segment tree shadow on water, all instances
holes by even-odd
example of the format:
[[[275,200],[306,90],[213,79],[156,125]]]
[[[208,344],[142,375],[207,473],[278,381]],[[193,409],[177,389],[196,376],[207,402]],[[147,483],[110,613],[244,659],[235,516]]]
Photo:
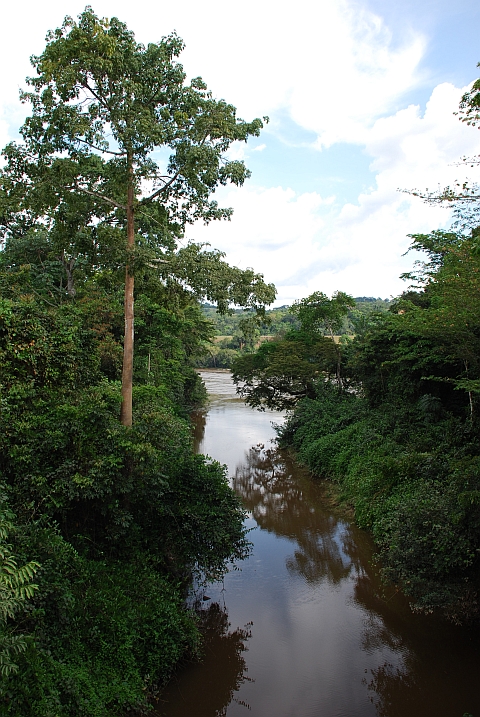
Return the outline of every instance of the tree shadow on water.
[[[392,585],[381,585],[377,572],[367,563],[365,575],[355,583],[354,602],[363,609],[365,616],[362,637],[362,648],[366,654],[378,654],[379,666],[369,670],[364,677],[364,685],[379,717],[462,717],[466,714],[480,716],[480,694],[478,690],[478,675],[480,671],[480,656],[477,648],[480,643],[480,628],[469,626],[460,627],[448,622],[440,616],[417,614],[411,611],[408,598]]]
[[[289,539],[295,544],[292,555],[287,558],[286,567],[290,574],[301,576],[307,583],[315,584],[325,580],[335,585],[350,576],[356,559],[345,551],[345,545],[352,546],[352,541],[345,539],[351,528],[348,522],[340,520],[322,502],[321,485],[299,468],[286,453],[277,449],[267,449],[261,444],[249,450],[243,464],[237,468],[233,483],[234,490],[241,498],[246,509],[251,512],[259,527],[280,537]]]
[[[353,582],[349,601],[359,609],[362,624],[359,647],[365,656],[364,686],[379,717],[462,717],[465,713],[480,717],[480,694],[477,687],[480,662],[478,647],[480,636],[479,631],[462,630],[433,616],[412,614],[408,599],[393,586],[383,584],[379,575],[379,566],[372,562],[374,548],[371,536],[358,528],[338,510],[333,509],[322,481],[314,480],[295,465],[288,455],[281,451],[259,445],[249,451],[242,465],[237,468],[233,483],[233,487],[260,528],[292,542],[292,550],[286,559],[286,567],[291,576],[299,576],[309,584],[317,586],[325,581],[335,586],[346,580]]]
[[[191,415],[191,419],[193,431],[193,435],[194,449],[195,453],[198,453],[203,440],[205,435],[206,421],[207,415],[204,409],[200,409],[195,411]]]
[[[201,661],[187,664],[172,679],[163,692],[155,711],[160,717],[183,717],[190,715],[197,717],[224,717],[231,702],[235,701],[235,694],[244,682],[251,681],[243,654],[247,649],[246,643],[251,635],[251,625],[231,631],[227,611],[217,603],[212,603],[208,609],[199,610],[200,626],[204,638]],[[249,710],[248,705],[239,701]]]

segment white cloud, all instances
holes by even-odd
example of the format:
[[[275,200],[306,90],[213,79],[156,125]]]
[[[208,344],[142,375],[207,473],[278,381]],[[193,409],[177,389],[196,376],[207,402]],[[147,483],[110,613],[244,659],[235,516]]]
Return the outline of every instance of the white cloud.
[[[233,206],[235,210],[234,219],[230,222],[215,223],[208,226],[196,225],[187,232],[187,236],[198,241],[210,242],[214,246],[227,252],[230,260],[241,268],[254,267],[257,271],[259,260],[263,264],[268,263],[272,266],[281,267],[282,263],[279,258],[286,247],[296,246],[301,266],[303,260],[301,248],[306,242],[313,241],[325,223],[318,210],[333,203],[333,197],[325,199],[316,193],[305,193],[298,196],[293,190],[280,187],[268,188],[256,188],[249,185],[239,189],[235,188],[219,192],[220,204],[227,206]],[[291,271],[291,267],[285,267],[285,273]]]
[[[296,194],[293,190],[279,187],[269,189],[249,187],[227,192],[221,199],[236,209],[231,223],[190,230],[189,236],[207,241],[227,252],[228,259],[239,266],[252,266],[280,289],[277,303],[286,303],[317,290],[330,293],[339,288],[355,295],[389,296],[399,294],[405,287],[398,274],[411,268],[414,256],[401,257],[410,244],[408,233],[424,233],[448,225],[450,214],[444,208],[425,205],[419,198],[398,192],[397,188],[436,188],[460,179],[473,170],[452,164],[462,155],[480,153],[480,133],[464,125],[453,115],[463,91],[448,84],[441,84],[434,89],[423,116],[418,106],[411,106],[387,118],[378,120],[366,136],[366,150],[372,157],[372,167],[376,172],[376,187],[360,195],[357,202],[338,207],[332,196],[326,199],[315,193]]]
[[[141,0],[133,6],[125,0],[96,0],[95,9],[98,15],[118,16],[127,23],[140,41],[151,42],[176,29],[186,42],[186,49],[181,58],[190,76],[202,75],[214,94],[234,103],[246,119],[275,112],[280,108],[287,108],[295,122],[318,133],[322,144],[328,145],[336,141],[361,141],[364,132],[378,116],[391,109],[402,95],[417,81],[416,69],[423,52],[424,40],[418,33],[396,39],[378,16],[346,0],[298,0],[294,7],[267,0],[244,0],[241,11],[218,0],[185,0],[181,6],[171,3],[157,5]],[[30,54],[42,51],[46,31],[61,25],[65,12],[63,3],[53,0],[40,4],[27,0],[20,5],[11,4],[2,10],[3,26],[12,30],[4,34],[0,51],[0,61],[9,71],[2,74],[0,89],[1,102],[11,106],[17,102],[18,88],[24,84],[24,77],[32,72],[28,62]],[[83,10],[85,0],[72,0],[68,11],[74,16]]]
[[[286,109],[297,124],[318,134],[319,145],[328,146],[337,141],[362,142],[365,132],[380,115],[397,108],[399,99],[422,79],[417,69],[425,49],[426,39],[418,33],[411,32],[400,38],[394,37],[380,17],[356,4],[342,0],[299,0],[293,8],[268,0],[259,3],[255,0],[246,0],[234,22],[234,32],[219,32],[215,17],[223,16],[224,4],[217,0],[209,0],[210,12],[205,13],[205,4],[193,4],[176,26],[186,40],[185,65],[189,72],[202,74],[215,93],[237,104],[241,116],[248,118],[276,113],[281,108]],[[167,25],[174,12],[172,5],[163,16]]]

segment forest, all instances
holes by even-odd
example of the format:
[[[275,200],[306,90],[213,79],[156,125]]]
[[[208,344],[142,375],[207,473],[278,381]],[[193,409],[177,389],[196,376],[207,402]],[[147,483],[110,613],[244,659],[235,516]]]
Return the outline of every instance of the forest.
[[[88,7],[76,22],[70,18],[50,37],[42,55],[32,59],[36,72],[23,99],[33,110],[20,130],[22,138],[3,149],[4,164],[0,176],[0,369],[1,373],[0,452],[0,713],[21,717],[95,717],[146,710],[179,661],[200,654],[199,620],[185,606],[185,595],[194,578],[204,581],[221,578],[230,562],[245,557],[250,549],[243,526],[244,510],[228,484],[223,466],[194,452],[189,411],[205,402],[205,390],[193,366],[215,331],[201,311],[199,301],[213,301],[222,313],[232,304],[263,314],[276,292],[259,274],[227,265],[220,251],[182,241],[185,225],[200,218],[207,222],[231,215],[208,198],[218,184],[242,184],[249,172],[241,161],[222,161],[229,144],[259,133],[263,121],[239,121],[233,106],[213,99],[199,77],[188,85],[177,58],[184,46],[176,34],[145,48],[119,20],[101,20]],[[165,146],[171,153],[168,168],[156,164],[151,152]],[[141,183],[150,183],[147,197]]]
[[[88,6],[76,21],[69,17],[49,35],[43,53],[31,59],[35,72],[21,98],[31,112],[20,130],[20,140],[3,148],[0,193],[0,713],[18,717],[102,717],[147,711],[181,661],[201,656],[202,638],[198,618],[184,603],[192,582],[220,580],[231,564],[249,555],[250,546],[244,525],[245,510],[228,483],[225,466],[194,452],[190,412],[207,401],[196,367],[230,367],[239,392],[252,408],[289,410],[287,422],[279,429],[279,443],[316,476],[334,482],[339,502],[353,508],[358,524],[374,534],[382,576],[410,597],[413,610],[439,613],[458,624],[478,623],[480,612],[480,241],[478,188],[465,186],[421,197],[428,202],[451,202],[457,214],[453,230],[411,235],[413,249],[424,254],[406,278],[406,291],[397,298],[354,297],[340,290],[329,296],[319,290],[292,305],[270,310],[277,292],[259,273],[229,265],[222,252],[184,239],[192,223],[228,220],[233,212],[211,197],[220,186],[242,186],[250,174],[242,159],[227,159],[230,145],[258,137],[269,117],[240,120],[233,105],[214,99],[201,77],[188,81],[179,60],[184,44],[175,33],[144,47],[119,19],[101,20]],[[478,122],[480,80],[462,101],[463,120]]]
[[[301,324],[273,342],[262,344],[256,353],[237,358],[232,371],[241,393],[253,407],[290,409],[290,417],[279,432],[280,445],[293,449],[298,459],[320,477],[332,479],[338,486],[340,500],[353,507],[358,524],[373,532],[384,577],[412,598],[412,608],[426,613],[437,610],[456,622],[479,621],[478,595],[480,575],[480,443],[479,438],[480,342],[480,255],[477,232],[470,235],[438,231],[428,235],[413,235],[413,247],[427,255],[406,278],[418,286],[405,292],[385,311],[374,312],[357,325],[355,336],[336,343],[333,337],[355,299],[339,292],[330,299],[319,291],[291,307]]]

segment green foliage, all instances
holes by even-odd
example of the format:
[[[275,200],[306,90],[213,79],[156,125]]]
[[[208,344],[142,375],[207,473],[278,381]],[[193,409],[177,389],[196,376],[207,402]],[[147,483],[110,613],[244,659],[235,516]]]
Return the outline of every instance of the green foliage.
[[[478,499],[480,484],[479,446],[475,430],[469,431],[460,419],[446,416],[437,422],[426,422],[421,408],[386,404],[376,408],[369,406],[366,400],[352,394],[341,393],[326,384],[320,388],[316,399],[304,399],[281,431],[281,443],[294,447],[299,458],[317,474],[335,480],[339,485],[342,498],[354,507],[357,520],[362,527],[372,530],[378,546],[384,575],[411,595],[414,609],[428,611],[441,607],[453,620],[465,620],[474,617],[477,610],[475,595],[480,577],[479,543],[480,531],[480,503]]]
[[[131,710],[147,710],[147,697],[166,681],[177,662],[187,652],[194,655],[198,647],[199,636],[193,616],[184,611],[180,592],[151,565],[142,563],[141,557],[127,563],[104,559],[92,561],[81,557],[53,530],[33,526],[28,533],[29,550],[36,550],[42,565],[39,575],[39,590],[32,609],[24,616],[24,624],[32,630],[27,648],[18,659],[19,670],[16,675],[7,677],[0,682],[0,704],[14,717],[49,717],[53,714],[63,717],[103,717]]]
[[[13,618],[13,629],[22,624],[23,642],[14,642],[9,631],[1,644],[4,665],[18,664],[20,677],[11,682],[4,668],[0,694],[10,713],[21,717],[51,715],[106,715],[144,704],[147,694],[165,681],[186,650],[195,650],[198,638],[192,618],[184,612],[179,586],[188,583],[194,570],[206,579],[219,578],[226,569],[226,562],[244,557],[248,551],[243,525],[244,512],[228,484],[222,466],[193,454],[191,432],[187,422],[178,417],[163,388],[146,385],[136,388],[136,422],[130,430],[118,424],[119,386],[104,381],[94,386],[76,390],[75,395],[50,389],[34,392],[29,405],[16,390],[6,396],[2,413],[1,470],[11,502],[17,514],[18,530],[14,541],[19,571],[6,553],[5,569],[18,583],[9,604],[4,590],[4,604]],[[27,580],[39,564],[36,594]],[[24,609],[20,599],[31,598],[31,609]]]
[[[234,183],[240,186],[250,174],[241,161],[226,161],[223,155],[233,141],[243,141],[258,134],[263,125],[259,118],[247,123],[237,118],[235,108],[222,100],[214,100],[200,77],[187,84],[185,74],[177,59],[183,49],[183,41],[175,33],[146,46],[136,42],[133,34],[118,18],[98,18],[89,6],[76,20],[67,16],[62,27],[48,34],[45,51],[31,59],[37,75],[28,79],[30,89],[21,98],[32,105],[32,113],[21,130],[26,145],[10,145],[5,149],[9,167],[5,173],[7,196],[22,205],[26,217],[33,219],[40,212],[47,212],[60,246],[71,258],[83,253],[93,237],[97,237],[100,254],[105,237],[98,229],[98,221],[121,243],[122,232],[113,230],[111,220],[114,216],[124,227],[128,184],[133,182],[140,233],[164,247],[186,223],[201,217],[207,221],[230,216],[231,211],[222,209],[208,197],[218,184]],[[167,168],[158,165],[151,153],[163,145],[172,151]],[[154,189],[150,196],[140,198],[139,186],[142,179],[152,181]],[[10,229],[21,220],[5,211]]]
[[[253,317],[253,312],[242,309],[230,309],[227,313],[221,314],[217,311],[216,307],[207,303],[202,305],[202,310],[206,318],[213,322],[215,326],[215,332],[217,336],[232,336],[241,330],[242,321],[246,318],[249,319]],[[290,311],[290,307],[285,306],[277,308],[265,310],[265,320],[259,325],[259,336],[269,336],[283,333],[292,328],[299,328],[300,323]]]
[[[67,17],[62,27],[49,34],[44,52],[31,60],[38,74],[27,81],[31,88],[22,98],[32,105],[32,114],[21,129],[24,145],[10,144],[4,151],[7,163],[2,173],[0,222],[8,238],[25,243],[25,236],[32,238],[41,222],[44,237],[48,233],[48,246],[43,248],[43,256],[65,280],[64,291],[75,296],[74,275],[100,267],[124,271],[126,262],[135,273],[147,267],[161,269],[192,281],[195,291],[201,281],[205,296],[218,293],[220,304],[228,299],[224,281],[220,290],[217,275],[229,270],[236,287],[236,299],[246,297],[254,282],[261,292],[263,284],[251,271],[234,270],[222,262],[220,252],[206,252],[198,264],[199,247],[190,246],[175,254],[176,241],[188,222],[230,217],[231,209],[222,209],[208,197],[218,184],[241,184],[250,175],[242,162],[225,160],[224,153],[232,141],[246,141],[250,135],[257,136],[263,124],[259,118],[250,123],[237,119],[234,106],[213,99],[200,77],[188,84],[182,67],[176,60],[183,48],[183,42],[174,34],[146,47],[136,42],[133,35],[119,19],[99,19],[88,6],[76,21]],[[135,211],[137,230],[135,258],[126,250],[125,231],[128,210]],[[156,163],[151,152],[164,145],[172,152],[167,168]],[[148,180],[155,187],[149,197],[141,196],[140,183]],[[134,201],[126,197],[131,185]]]
[[[0,517],[0,680],[18,672],[19,668],[17,661],[19,657],[28,648],[28,639],[17,631],[13,622],[18,613],[22,613],[27,603],[34,595],[39,586],[32,582],[39,567],[39,563],[31,560],[23,565],[18,566],[18,560],[12,551],[12,545],[6,542],[15,529],[13,521],[15,517],[7,506],[4,492],[1,496]]]
[[[478,619],[478,593],[480,585],[480,447],[477,411],[480,380],[479,279],[480,261],[473,239],[438,231],[430,235],[413,235],[413,246],[426,252],[427,260],[419,263],[411,276],[418,284],[393,302],[386,312],[372,314],[354,338],[342,347],[347,390],[340,391],[324,376],[314,379],[311,393],[300,401],[279,434],[283,445],[293,447],[299,458],[317,474],[337,481],[342,499],[353,505],[359,525],[371,530],[377,542],[383,573],[411,597],[413,609],[429,612],[438,608],[455,621]]]
[[[260,312],[256,313],[242,309],[230,309],[226,314],[220,314],[216,308],[209,304],[203,304],[202,309],[204,314],[214,325],[217,338],[214,343],[208,346],[208,352],[196,359],[196,366],[214,368],[231,368],[235,360],[244,354],[254,352],[264,340],[283,338],[292,331],[300,329],[301,323],[296,313],[288,305],[275,309],[265,310],[263,320]],[[390,301],[366,297],[356,297],[354,308],[350,308],[335,327],[337,336],[347,337],[356,334],[363,334],[372,324],[377,313],[386,311],[390,305]]]
[[[341,328],[345,317],[350,309],[355,307],[355,300],[344,292],[336,291],[330,300],[323,292],[315,292],[310,296],[295,303],[291,308],[291,312],[298,317],[303,330],[307,333],[316,334],[316,333],[327,334],[332,338]]]
[[[13,493],[18,516],[27,522],[29,515],[39,512],[57,521],[63,533],[77,549],[90,555],[128,555],[135,545],[148,547],[159,563],[167,569],[171,566],[180,571],[197,569],[209,574],[218,571],[226,560],[242,553],[244,544],[242,524],[243,513],[228,488],[221,467],[192,455],[192,442],[188,425],[176,416],[160,388],[144,386],[135,391],[138,404],[135,428],[129,430],[119,426],[116,418],[120,399],[118,388],[105,383],[79,392],[76,398],[59,396],[53,392],[37,399],[29,412],[11,399],[2,412],[1,471]]]
[[[222,466],[193,455],[191,430],[186,418],[189,407],[204,400],[204,388],[190,365],[212,333],[190,293],[175,284],[149,280],[145,273],[138,281],[138,315],[134,428],[128,429],[119,424],[122,315],[121,297],[109,272],[100,272],[79,283],[75,299],[65,302],[37,279],[43,272],[44,257],[33,249],[28,272],[17,259],[13,240],[1,255],[0,280],[10,296],[0,301],[0,363],[1,367],[0,470],[8,499],[17,516],[14,528],[10,512],[0,514],[0,609],[0,708],[20,717],[104,716],[147,706],[147,698],[166,681],[182,655],[196,652],[199,637],[193,618],[183,609],[182,594],[194,571],[206,579],[223,575],[227,561],[243,557],[249,551],[243,528],[244,512],[227,483]]]
[[[223,261],[223,253],[192,244],[178,250],[177,243],[189,223],[230,218],[232,211],[209,198],[218,186],[232,183],[240,187],[250,174],[242,161],[228,160],[226,153],[231,144],[259,134],[264,122],[258,118],[249,123],[237,118],[235,106],[214,98],[199,76],[189,82],[177,59],[185,46],[175,33],[147,46],[137,43],[132,32],[116,18],[98,18],[88,5],[76,21],[68,16],[61,27],[47,35],[47,44],[41,55],[30,58],[37,75],[27,79],[29,90],[20,97],[33,108],[20,130],[23,143],[10,143],[3,152],[6,163],[0,174],[0,227],[10,244],[24,242],[26,236],[42,242],[43,271],[37,274],[36,294],[52,293],[57,299],[76,297],[78,280],[93,275],[101,269],[122,276],[125,296],[121,423],[132,424],[134,285],[137,274],[156,274],[157,283],[171,280],[180,288],[188,285],[194,297],[215,300],[224,312],[231,302],[261,311],[275,298],[275,289],[254,272],[231,267]],[[155,153],[163,149],[171,153],[167,163],[158,162]]]
[[[262,343],[256,353],[242,356],[235,361],[232,368],[233,379],[240,394],[245,397],[250,406],[262,408],[275,408],[281,410],[292,407],[301,397],[314,395],[316,380],[320,372],[335,374],[336,352],[332,339],[318,335],[312,336],[300,331],[291,331],[282,339]]]
[[[199,638],[194,618],[184,608],[183,597],[194,572],[206,579],[222,576],[229,561],[244,557],[249,552],[243,525],[244,512],[227,483],[223,467],[193,453],[191,429],[187,419],[189,409],[205,400],[205,389],[191,365],[211,336],[211,324],[204,319],[193,295],[176,281],[162,279],[157,270],[145,269],[137,275],[137,351],[135,369],[135,425],[129,429],[119,424],[123,310],[118,279],[106,268],[84,273],[70,299],[55,289],[58,275],[51,274],[40,236],[29,234],[31,245],[11,238],[0,256],[0,284],[5,297],[0,300],[0,471],[8,500],[17,517],[12,528],[10,513],[0,513],[0,630],[0,710],[19,717],[99,717],[147,707],[147,699],[161,687],[184,654],[196,654]],[[29,248],[28,265],[22,263]]]
[[[321,292],[317,292],[293,305],[290,310],[292,315],[297,318],[301,326],[297,329],[291,329],[271,342],[266,342],[261,345],[255,354],[240,356],[232,365],[234,381],[240,394],[246,398],[247,403],[254,407],[284,409],[292,408],[300,398],[315,395],[315,386],[321,375],[328,380],[335,375],[339,389],[343,384],[341,369],[342,348],[335,340],[335,332],[339,330],[347,315],[349,307],[355,306],[355,299],[342,292],[335,292],[331,299]]]

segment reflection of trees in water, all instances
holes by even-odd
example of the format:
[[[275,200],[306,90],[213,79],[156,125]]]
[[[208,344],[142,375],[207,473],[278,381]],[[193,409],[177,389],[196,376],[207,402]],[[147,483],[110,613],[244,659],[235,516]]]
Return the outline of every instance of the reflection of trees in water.
[[[362,648],[368,656],[380,651],[382,661],[389,654],[390,660],[373,669],[365,681],[379,717],[444,717],[461,717],[465,712],[480,716],[480,698],[475,687],[480,666],[479,656],[459,630],[431,617],[411,614],[407,599],[392,586],[383,586],[378,575],[379,570],[372,565],[372,540],[366,533],[338,519],[323,502],[318,483],[305,477],[288,456],[277,450],[265,450],[261,444],[247,454],[245,462],[237,468],[233,486],[261,528],[296,542],[294,554],[286,560],[289,572],[300,575],[312,585],[327,580],[334,585],[349,577],[353,585],[353,601],[362,611],[364,618]]]
[[[458,680],[447,664],[441,673],[427,668],[416,658],[408,660],[405,665],[399,668],[387,663],[372,671],[372,678],[368,684],[368,690],[375,694],[370,698],[375,705],[378,717],[430,717],[441,717],[445,716],[460,717],[464,715],[477,715],[480,702],[476,685],[478,677],[471,673],[468,677],[460,675]]]
[[[234,696],[243,682],[250,680],[247,674],[247,668],[243,653],[247,650],[246,643],[251,634],[249,625],[244,629],[229,630],[228,613],[215,602],[208,609],[199,611],[201,631],[204,637],[201,663],[187,664],[167,686],[161,697],[161,705],[156,712],[163,717],[183,717],[193,715],[197,717],[225,717],[229,703],[236,700]]]
[[[317,583],[325,579],[335,584],[350,576],[352,565],[359,566],[355,550],[355,542],[346,538],[350,530],[350,525],[340,521],[319,503],[318,487],[299,470],[288,456],[279,450],[265,448],[261,444],[249,450],[244,463],[237,468],[233,483],[234,490],[240,495],[247,510],[251,512],[260,528],[297,542],[293,556],[289,557],[286,564],[290,573],[301,575],[308,583]],[[352,549],[352,556],[345,550],[345,545]]]
[[[379,717],[439,717],[444,715],[460,717],[465,713],[479,714],[480,697],[476,686],[480,669],[480,661],[477,649],[479,634],[472,633],[445,622],[438,617],[412,614],[406,598],[391,586],[386,597],[380,597],[377,578],[369,565],[366,574],[355,582],[355,602],[363,608],[367,617],[362,638],[362,646],[366,653],[391,651],[396,659],[385,662],[373,670],[365,681]]]
[[[204,438],[206,423],[207,413],[204,411],[199,410],[194,412],[191,416],[193,429],[194,449],[197,454],[199,452],[199,448]]]

